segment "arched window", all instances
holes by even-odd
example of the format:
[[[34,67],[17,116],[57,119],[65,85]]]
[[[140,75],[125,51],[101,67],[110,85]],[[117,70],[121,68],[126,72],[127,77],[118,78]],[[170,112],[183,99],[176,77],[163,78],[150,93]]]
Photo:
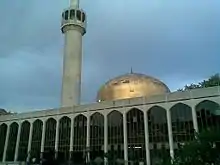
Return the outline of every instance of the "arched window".
[[[56,129],[56,123],[57,123],[55,119],[51,118],[47,120],[46,123],[45,139],[44,151],[45,153],[52,152],[53,152],[54,155],[55,153],[55,145]]]
[[[151,163],[153,165],[158,163],[162,163],[168,161],[167,159],[171,158],[170,157],[169,140],[168,135],[167,116],[166,111],[164,108],[157,106],[153,106],[155,107],[150,108],[147,114],[148,114],[148,119],[149,139],[149,147],[150,151]]]
[[[175,151],[182,145],[186,142],[190,141],[194,139],[195,133],[193,126],[192,111],[191,107],[185,104],[181,103],[177,103],[170,109],[172,125],[172,131],[173,135],[174,147]]]
[[[201,131],[209,129],[220,129],[220,107],[218,103],[209,100],[205,100],[201,102],[196,106],[197,118],[198,123],[199,131]]]
[[[74,121],[74,129],[73,146],[72,161],[75,163],[81,163],[85,162],[86,156],[86,152],[87,148],[86,148],[87,130],[87,118],[83,115],[81,114],[77,116]]]
[[[32,139],[31,146],[31,158],[36,158],[36,163],[39,163],[40,161],[41,145],[42,136],[43,122],[41,120],[37,119],[35,122],[34,120],[33,127]]]
[[[113,112],[109,113],[107,117],[108,121],[108,151],[107,156],[111,159],[107,160],[110,162],[108,163],[114,164],[117,159],[124,159],[124,147],[123,149],[124,143],[123,125],[123,116],[120,112],[116,111],[111,111]],[[111,162],[112,161],[114,162]]]
[[[16,124],[15,122],[11,124],[10,127],[9,137],[7,149],[6,161],[14,161],[14,159],[16,144],[17,140],[18,128],[19,127],[17,123]]]
[[[0,150],[0,161],[2,161],[3,157],[4,150],[6,138],[7,130],[7,125],[3,123],[3,124],[0,125],[0,147],[1,145]]]
[[[104,116],[102,114],[98,113],[94,113],[91,117],[90,130],[90,159],[93,160],[94,160],[99,157],[99,158],[103,158],[104,151],[103,153],[104,145]]]
[[[131,161],[135,162],[136,161],[145,161],[146,157],[145,151],[146,153],[145,144],[145,139],[144,118],[144,114],[141,110],[134,108],[135,109],[131,109],[127,114],[127,128],[128,146],[128,160]]]
[[[26,121],[22,123],[21,127],[21,131],[19,144],[18,157],[18,161],[25,161],[27,157],[28,151],[28,145],[29,137],[30,127],[30,123],[27,121]]]
[[[71,124],[71,120],[70,118],[65,116],[66,117],[62,117],[59,122],[60,122],[59,129],[59,138],[58,149],[59,153],[58,154],[59,160],[66,161],[70,160],[69,159],[70,142],[70,138]]]

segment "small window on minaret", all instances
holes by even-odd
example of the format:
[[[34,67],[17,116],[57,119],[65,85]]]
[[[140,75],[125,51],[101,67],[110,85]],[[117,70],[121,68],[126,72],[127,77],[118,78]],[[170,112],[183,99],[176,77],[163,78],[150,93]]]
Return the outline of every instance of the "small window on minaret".
[[[86,17],[84,11],[82,14],[82,22],[84,22],[86,18],[84,17]]]
[[[76,16],[77,18],[77,20],[81,21],[81,11],[77,10]]]
[[[68,20],[68,12],[69,14],[68,9],[66,12],[65,10],[65,14],[64,17],[65,15],[65,20]]]
[[[70,10],[70,19],[74,19],[75,17],[75,10],[71,9],[73,10]]]

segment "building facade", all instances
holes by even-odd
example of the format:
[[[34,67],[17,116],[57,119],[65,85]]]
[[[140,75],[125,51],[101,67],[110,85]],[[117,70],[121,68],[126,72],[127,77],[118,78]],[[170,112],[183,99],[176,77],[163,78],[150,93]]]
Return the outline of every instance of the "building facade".
[[[123,160],[126,162],[144,162],[148,165],[155,164],[158,162],[165,161],[174,155],[179,146],[185,142],[192,140],[194,137],[194,131],[198,132],[209,127],[214,127],[219,128],[220,124],[220,87],[210,87],[212,88],[199,89],[183,92],[176,92],[163,95],[159,95],[148,98],[144,97],[127,99],[115,101],[104,101],[99,103],[70,107],[25,113],[0,116],[0,161],[4,162],[19,161],[26,161],[27,159],[36,158],[38,163],[42,154],[51,151],[55,151],[55,155],[59,160],[66,161],[70,160],[76,163],[81,163],[86,160],[93,161],[100,157],[105,162],[104,154],[109,157],[109,161],[113,160],[120,164]]]
[[[79,0],[70,0],[70,7],[62,12],[62,20],[61,29],[65,36],[62,90],[61,101],[61,108],[17,114],[6,114],[0,113],[0,163],[13,162],[22,162],[34,159],[39,163],[41,158],[46,158],[49,153],[54,155],[57,159],[63,162],[67,161],[71,161],[77,164],[94,161],[95,162],[118,164],[131,162],[136,163],[143,162],[147,165],[154,165],[160,162],[167,161],[174,156],[175,152],[179,146],[195,138],[195,133],[207,128],[214,127],[219,129],[220,121],[220,87],[215,87],[182,92],[169,93],[170,91],[166,85],[157,79],[152,77],[140,74],[131,74],[120,76],[111,80],[101,88],[97,95],[97,103],[84,105],[80,105],[81,87],[82,43],[82,37],[86,32],[86,15],[84,11],[79,8]]]

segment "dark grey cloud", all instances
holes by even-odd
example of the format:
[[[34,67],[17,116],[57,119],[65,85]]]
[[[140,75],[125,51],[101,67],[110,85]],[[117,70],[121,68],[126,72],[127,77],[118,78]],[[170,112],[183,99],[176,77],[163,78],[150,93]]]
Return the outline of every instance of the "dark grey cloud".
[[[132,66],[134,71],[151,75],[161,79],[172,89],[178,88],[187,83],[200,80],[219,71],[220,37],[220,10],[220,2],[216,0],[210,1],[171,1],[121,0],[104,1],[102,0],[82,0],[81,4],[87,13],[88,17],[88,31],[84,38],[83,81],[82,79],[83,93],[82,102],[89,102],[94,101],[98,88],[109,79],[115,76],[129,72]],[[0,62],[1,68],[0,73],[1,77],[0,90],[2,94],[0,97],[0,106],[4,108],[12,109],[16,111],[28,111],[33,109],[59,107],[60,96],[62,65],[62,57],[63,37],[60,31],[60,15],[63,9],[68,6],[68,1],[40,0],[24,0],[20,1],[2,0],[0,3],[0,18],[3,22],[0,28]]]

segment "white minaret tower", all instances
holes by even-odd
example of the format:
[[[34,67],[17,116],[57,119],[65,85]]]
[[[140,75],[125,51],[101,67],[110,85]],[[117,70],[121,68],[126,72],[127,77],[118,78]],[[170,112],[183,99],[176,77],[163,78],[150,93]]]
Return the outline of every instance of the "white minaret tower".
[[[81,104],[80,103],[81,95],[81,78],[82,56],[82,37],[86,32],[86,15],[84,11],[80,9],[79,8],[79,0],[70,0],[70,7],[63,12],[62,15],[62,21],[61,30],[65,37],[64,50],[63,67],[62,90],[61,106],[64,107],[72,106]]]

